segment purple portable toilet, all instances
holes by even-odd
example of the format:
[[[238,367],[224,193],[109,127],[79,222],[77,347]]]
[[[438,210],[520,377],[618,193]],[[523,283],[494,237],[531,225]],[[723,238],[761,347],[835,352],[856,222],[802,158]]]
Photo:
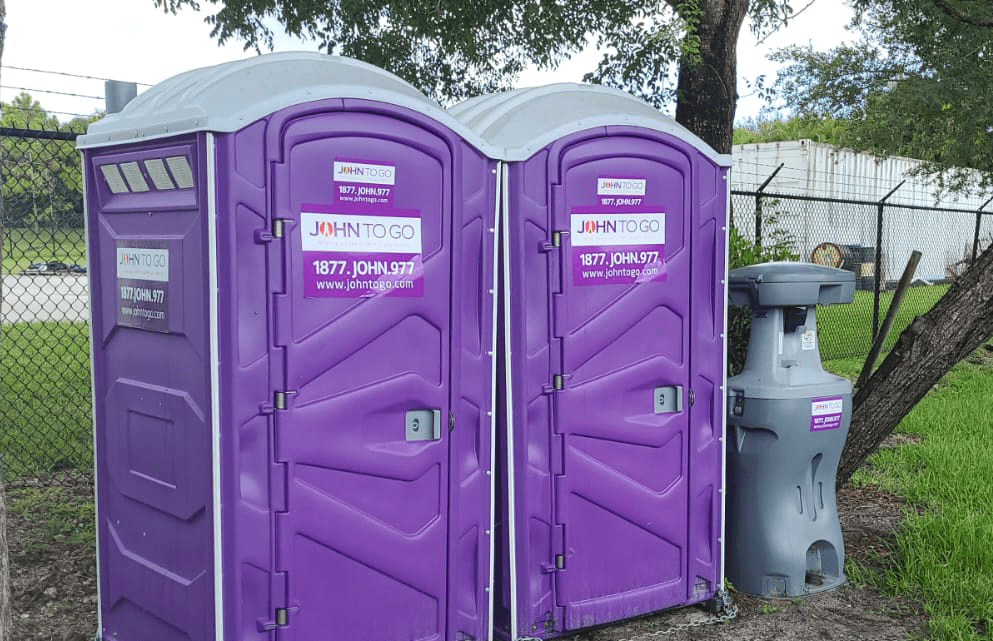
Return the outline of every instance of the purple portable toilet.
[[[498,526],[503,541],[495,626],[508,639],[545,638],[662,609],[723,597],[723,438],[725,426],[725,295],[729,156],[718,155],[687,130],[639,100],[617,90],[581,85],[555,85],[471,99],[449,110],[500,151],[503,212],[503,383],[500,468],[506,476],[504,500]]]
[[[493,424],[495,361],[496,164],[469,142],[464,126],[402,80],[364,63],[317,54],[271,54],[182,74],[151,88],[118,113],[92,125],[79,144],[84,153],[92,318],[100,612],[99,638],[117,641],[403,641],[489,639],[491,626]]]

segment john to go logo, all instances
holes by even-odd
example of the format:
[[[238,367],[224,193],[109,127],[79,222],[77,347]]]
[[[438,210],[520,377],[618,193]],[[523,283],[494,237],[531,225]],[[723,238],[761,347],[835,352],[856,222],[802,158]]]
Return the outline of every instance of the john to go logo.
[[[314,230],[308,235],[329,238],[362,238],[404,240],[413,240],[419,236],[417,228],[413,224],[405,223],[357,222],[322,220],[314,220]]]
[[[646,192],[646,179],[642,178],[626,178],[600,177],[597,183],[597,195],[627,195],[644,196]]]
[[[333,161],[334,182],[342,182],[385,185],[395,185],[396,170],[395,166],[389,165],[343,161]]]

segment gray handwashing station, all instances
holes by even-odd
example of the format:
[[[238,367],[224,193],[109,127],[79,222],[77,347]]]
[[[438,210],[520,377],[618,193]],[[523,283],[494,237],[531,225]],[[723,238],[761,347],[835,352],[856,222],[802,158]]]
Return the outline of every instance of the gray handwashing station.
[[[853,272],[806,263],[776,262],[735,269],[730,273],[729,294],[731,305],[752,307],[751,331],[745,366],[740,375],[728,379],[727,500],[727,576],[739,592],[768,597],[801,597],[843,585],[844,544],[835,502],[835,475],[851,418],[852,385],[849,381],[823,371],[819,353],[815,306],[852,302],[855,286]]]

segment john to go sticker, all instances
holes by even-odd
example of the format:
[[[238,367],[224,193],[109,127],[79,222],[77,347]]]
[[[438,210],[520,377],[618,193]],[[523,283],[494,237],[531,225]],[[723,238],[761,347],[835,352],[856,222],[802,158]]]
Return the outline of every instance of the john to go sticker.
[[[117,325],[164,333],[169,333],[168,307],[169,300],[169,249],[164,247],[134,246],[119,243],[116,248],[117,308]]]
[[[380,210],[374,215],[315,211],[317,207],[311,206],[312,211],[301,213],[301,238],[304,296],[309,298],[326,297],[349,298],[385,295],[391,296],[418,297],[423,296],[423,279],[421,219],[416,211]]]
[[[665,240],[665,214],[661,212],[636,212],[594,211],[594,212],[572,212],[570,235],[572,250],[573,284],[579,286],[641,283],[666,280],[666,272],[664,260]]]
[[[843,398],[839,397],[822,398],[812,399],[811,404],[811,415],[810,432],[838,429],[842,424],[843,409],[844,403]]]

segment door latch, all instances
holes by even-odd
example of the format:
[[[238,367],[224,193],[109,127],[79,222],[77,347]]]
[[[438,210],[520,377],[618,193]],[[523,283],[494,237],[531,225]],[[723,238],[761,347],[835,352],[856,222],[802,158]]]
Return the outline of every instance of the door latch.
[[[675,385],[677,386],[668,386],[658,387],[653,390],[654,404],[654,414],[675,413],[680,413],[683,409],[683,386]]]
[[[407,441],[437,440],[441,439],[441,411],[437,409],[428,409],[426,410],[408,410],[405,415],[405,432]]]

